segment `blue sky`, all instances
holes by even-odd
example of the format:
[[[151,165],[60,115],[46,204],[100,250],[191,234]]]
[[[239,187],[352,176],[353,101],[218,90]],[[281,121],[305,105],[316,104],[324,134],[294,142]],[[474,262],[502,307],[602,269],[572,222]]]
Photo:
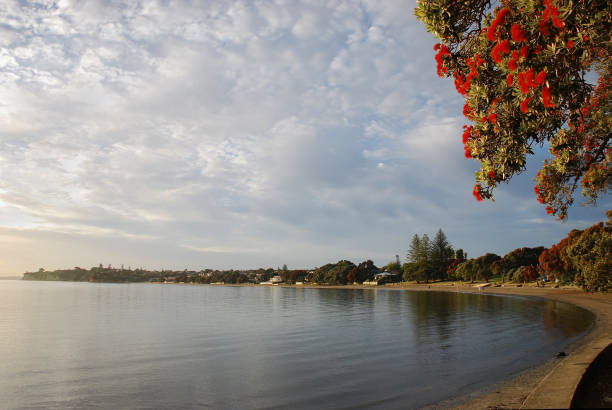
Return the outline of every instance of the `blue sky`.
[[[308,268],[343,259],[357,262],[370,258],[380,265],[404,255],[413,234],[434,233],[441,226],[453,245],[475,256],[491,251],[502,255],[519,246],[552,245],[573,228],[583,228],[602,219],[611,202],[608,195],[597,208],[574,206],[565,224],[551,219],[533,195],[533,178],[544,156],[534,157],[527,172],[497,190],[495,202],[477,203],[471,195],[477,163],[465,159],[461,142],[462,102],[451,81],[435,76],[434,39],[413,16],[414,1],[47,1],[29,2],[5,0],[0,8],[0,275],[19,274],[29,269],[105,265],[174,269],[275,267]]]

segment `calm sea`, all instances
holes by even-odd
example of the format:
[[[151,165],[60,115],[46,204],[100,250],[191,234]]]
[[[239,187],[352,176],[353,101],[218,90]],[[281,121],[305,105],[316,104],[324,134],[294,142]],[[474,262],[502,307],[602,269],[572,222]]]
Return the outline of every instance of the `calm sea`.
[[[388,290],[312,289],[136,284],[109,284],[11,281],[0,281],[0,407],[11,409],[126,409],[413,408],[420,407],[475,390],[554,357],[555,353],[584,334],[593,321],[590,312],[559,302],[523,298],[435,292],[417,292]]]

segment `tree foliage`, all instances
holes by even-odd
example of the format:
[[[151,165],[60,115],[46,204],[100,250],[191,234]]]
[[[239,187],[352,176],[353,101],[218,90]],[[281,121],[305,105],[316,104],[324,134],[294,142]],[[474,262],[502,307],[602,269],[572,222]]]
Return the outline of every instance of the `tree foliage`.
[[[486,254],[474,259],[470,259],[458,265],[455,271],[456,276],[466,281],[474,282],[474,280],[483,280],[488,281],[489,278],[493,276],[493,271],[492,267],[493,263],[500,259],[500,256],[492,253],[486,253]]]
[[[346,285],[348,280],[347,278],[348,274],[355,266],[355,264],[346,260],[342,260],[334,264],[330,263],[320,267],[310,273],[305,277],[311,282],[320,283],[324,283],[332,285]]]
[[[576,283],[584,289],[590,291],[605,291],[612,290],[612,227],[599,223],[586,229],[568,249],[567,254],[573,260],[578,272],[575,279]]]
[[[413,237],[407,252],[407,257],[408,263],[404,264],[403,268],[403,272],[404,279],[409,280],[423,281],[427,282],[434,279],[446,279],[448,266],[453,262],[454,251],[442,229],[439,229],[432,241],[426,233],[420,238],[416,233]]]
[[[533,248],[525,247],[523,248],[518,248],[510,252],[501,259],[494,262],[491,267],[494,273],[501,275],[502,282],[504,282],[506,275],[512,271],[524,266],[527,267],[531,266],[535,269],[538,265],[540,255],[544,252],[545,248],[543,247],[537,247]],[[529,277],[531,277],[532,270],[529,270]]]
[[[536,279],[538,273],[536,267],[532,265],[527,266],[523,265],[509,271],[509,277],[512,281],[517,282],[528,282],[532,281]]]
[[[538,173],[535,189],[538,201],[546,205],[547,212],[565,218],[577,187],[582,184],[582,194],[590,203],[610,190],[612,178],[612,118],[611,114],[612,100],[612,44],[610,36],[612,29],[612,2],[605,0],[506,0],[501,3],[484,0],[420,0],[415,11],[416,15],[441,42],[435,45],[439,76],[453,77],[458,92],[465,97],[464,114],[471,123],[464,126],[463,139],[466,157],[480,162],[481,168],[476,174],[476,183],[473,193],[477,200],[492,198],[493,188],[525,170],[526,156],[534,153],[534,147],[547,145],[550,155]],[[589,74],[595,74],[597,85],[588,82]]]
[[[588,291],[612,291],[612,210],[608,210],[607,214],[608,220],[605,224],[601,222],[583,230],[573,230],[557,244],[541,254],[539,260],[539,269],[541,273],[554,277],[562,282],[575,283]]]
[[[566,257],[567,247],[571,238],[582,232],[575,230],[567,237],[562,239],[558,244],[552,245],[552,247],[543,251],[539,258],[538,269],[544,274],[565,283],[573,282],[576,274],[574,264]]]
[[[367,280],[371,280],[379,271],[379,270],[370,259],[361,263],[350,270],[347,275],[347,279],[348,283],[352,283],[356,282],[360,284]]]

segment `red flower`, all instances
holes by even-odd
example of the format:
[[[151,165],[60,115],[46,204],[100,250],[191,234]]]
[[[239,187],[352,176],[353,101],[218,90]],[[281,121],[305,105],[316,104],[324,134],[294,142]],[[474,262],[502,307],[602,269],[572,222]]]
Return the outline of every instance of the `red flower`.
[[[542,97],[544,106],[548,108],[553,108],[556,106],[555,105],[552,101],[552,100],[549,87],[544,87],[542,90]]]
[[[510,45],[509,40],[504,40],[496,45],[491,52],[491,56],[494,61],[498,63],[502,61],[502,56],[506,54],[510,53]]]
[[[496,178],[496,174],[494,170],[490,170],[488,173],[488,175],[490,179],[494,179]]]
[[[489,115],[489,120],[492,124],[496,124],[496,122],[498,115],[494,113]]]
[[[507,83],[508,87],[511,87],[513,84],[514,75],[511,72],[509,75],[508,73],[507,79]]]
[[[535,82],[536,80],[537,85],[543,85],[546,80],[546,78],[547,74],[545,70],[541,70],[536,77]]]
[[[467,127],[462,136],[464,146],[466,144],[471,135],[471,132],[473,128],[472,126],[468,127]]]
[[[435,52],[436,51],[440,48],[440,43],[436,43],[433,48]]]
[[[442,73],[446,74],[447,72],[447,68],[443,66],[443,57],[446,55],[450,55],[450,51],[446,45],[442,44],[439,48],[439,50],[435,57],[437,64],[437,72],[440,77],[444,76],[443,75]]]
[[[519,73],[518,78],[519,85],[523,94],[528,94],[530,90],[538,85],[534,79],[534,74],[533,69],[529,69],[529,70],[525,72]]]
[[[567,43],[567,47],[568,49],[573,47],[574,46],[574,42],[573,40],[569,40]]]
[[[515,71],[517,68],[517,61],[515,59],[511,59],[508,63],[508,68],[513,71]]]
[[[487,117],[485,116],[484,115],[481,119],[481,122],[485,123],[487,121]]]
[[[524,58],[527,58],[529,54],[529,50],[527,46],[525,45],[521,48],[520,52],[520,56]]]
[[[544,0],[545,5],[545,9],[542,15],[542,18],[539,24],[540,26],[540,31],[545,35],[549,35],[550,33],[546,24],[550,20],[552,20],[553,26],[564,31],[565,27],[565,23],[559,16],[560,14],[558,8],[555,7],[552,0]]]
[[[541,20],[539,23],[539,27],[540,31],[542,34],[547,36],[550,35],[550,31],[548,29],[546,20]]]
[[[498,26],[504,23],[506,15],[509,13],[509,9],[505,8],[504,8],[498,11],[496,18],[492,21],[491,25],[487,31],[487,37],[489,41],[495,41],[496,35],[496,30]]]
[[[463,115],[467,117],[468,117],[472,109],[471,108],[467,102],[466,102],[463,108]]]
[[[532,98],[525,98],[522,103],[521,102],[520,108],[523,113],[528,113],[529,109],[528,105],[531,99]]]
[[[465,156],[467,159],[471,159],[472,157],[470,148],[466,147],[465,148],[465,153],[464,151]]]
[[[477,201],[481,202],[482,200],[482,198],[480,194],[480,189],[479,185],[475,185],[473,192],[473,196],[475,197]]]
[[[518,23],[511,26],[511,33],[512,37],[515,42],[524,42],[528,41],[526,30],[525,32]]]
[[[553,21],[553,25],[557,28],[561,29],[565,27],[565,23],[562,19],[555,17],[551,20]]]

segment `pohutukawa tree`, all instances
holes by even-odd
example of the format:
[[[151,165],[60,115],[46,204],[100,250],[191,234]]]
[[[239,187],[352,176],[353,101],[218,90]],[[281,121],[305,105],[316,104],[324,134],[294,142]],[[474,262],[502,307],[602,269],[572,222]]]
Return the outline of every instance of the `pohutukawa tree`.
[[[538,146],[547,146],[550,154],[537,175],[535,190],[538,201],[545,205],[548,213],[565,218],[579,184],[588,202],[593,202],[601,195],[610,191],[612,178],[611,152],[612,138],[611,96],[612,82],[612,2],[608,0],[508,0],[500,3],[487,0],[420,0],[414,13],[441,42],[435,45],[438,75],[453,78],[458,92],[466,98],[463,113],[470,123],[464,126],[463,139],[466,157],[480,161],[481,168],[476,174],[476,183],[473,193],[477,200],[492,199],[493,188],[525,170],[526,158]],[[590,84],[588,78],[598,79],[596,84]]]

